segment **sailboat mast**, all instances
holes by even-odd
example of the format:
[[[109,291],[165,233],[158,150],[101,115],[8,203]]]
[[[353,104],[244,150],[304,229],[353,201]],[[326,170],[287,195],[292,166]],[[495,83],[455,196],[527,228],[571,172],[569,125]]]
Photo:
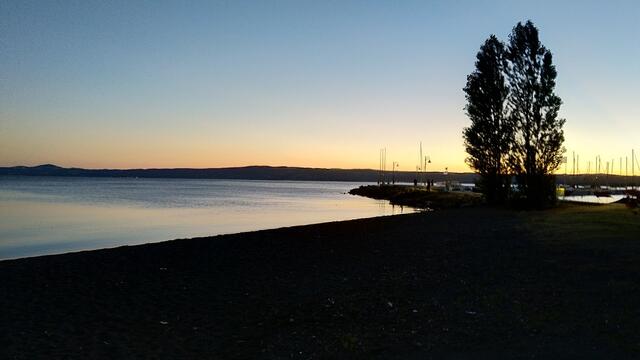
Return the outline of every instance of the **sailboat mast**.
[[[423,182],[424,180],[424,176],[423,171],[424,173],[424,169],[422,166],[422,161],[423,157],[422,150],[422,143],[420,140],[420,158],[419,163],[421,167],[420,176],[420,182]]]

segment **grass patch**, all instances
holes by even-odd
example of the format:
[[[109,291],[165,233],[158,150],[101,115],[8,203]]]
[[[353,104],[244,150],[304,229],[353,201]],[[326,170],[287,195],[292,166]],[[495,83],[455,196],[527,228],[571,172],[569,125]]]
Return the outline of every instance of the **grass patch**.
[[[640,215],[637,209],[630,209],[621,204],[593,205],[562,204],[556,208],[544,211],[538,211],[522,214],[528,218],[526,222],[534,235],[541,240],[556,245],[579,245],[583,247],[598,248],[627,247],[640,248]]]
[[[616,348],[631,352],[640,352],[640,340],[636,334],[638,313],[637,307],[640,275],[637,265],[640,261],[640,216],[637,209],[630,209],[623,204],[591,205],[565,203],[554,209],[519,213],[523,217],[525,226],[534,243],[533,252],[541,261],[536,267],[536,290],[530,295],[545,294],[534,299],[541,305],[528,313],[527,318],[543,332],[570,335],[574,333],[593,331],[593,335]]]

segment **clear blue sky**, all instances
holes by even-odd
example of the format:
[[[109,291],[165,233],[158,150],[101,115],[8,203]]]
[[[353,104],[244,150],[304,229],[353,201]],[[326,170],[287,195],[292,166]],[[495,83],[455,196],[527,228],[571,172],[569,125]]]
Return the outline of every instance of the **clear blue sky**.
[[[0,165],[54,163],[66,166],[97,167],[209,167],[257,164],[357,168],[378,166],[378,149],[386,145],[389,164],[396,159],[405,171],[416,168],[418,140],[433,160],[432,169],[466,170],[461,132],[466,123],[463,88],[480,44],[492,33],[505,40],[516,22],[531,19],[540,29],[542,41],[553,52],[559,74],[556,91],[564,101],[561,115],[566,118],[566,148],[581,154],[581,170],[586,170],[586,161],[599,153],[605,160],[627,155],[633,146],[640,151],[640,62],[639,1],[205,1],[201,2],[123,1],[0,1]]]

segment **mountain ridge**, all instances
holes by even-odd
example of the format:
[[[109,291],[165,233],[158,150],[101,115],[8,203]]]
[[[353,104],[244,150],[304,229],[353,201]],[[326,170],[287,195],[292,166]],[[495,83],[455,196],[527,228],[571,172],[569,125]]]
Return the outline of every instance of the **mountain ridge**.
[[[151,178],[182,178],[205,179],[280,180],[315,181],[334,181],[375,182],[379,180],[380,171],[372,169],[355,169],[321,168],[277,166],[256,165],[237,167],[209,168],[150,168],[128,169],[102,169],[66,168],[51,164],[43,164],[35,166],[24,166],[0,167],[0,175],[19,176],[49,176],[72,177],[128,177]],[[477,176],[473,173],[454,173],[450,172],[446,175],[441,172],[427,172],[424,177],[438,182],[446,179],[464,182],[474,182]],[[385,181],[391,181],[394,176],[397,182],[412,182],[416,177],[416,172],[396,171],[394,175],[389,170],[385,174]]]

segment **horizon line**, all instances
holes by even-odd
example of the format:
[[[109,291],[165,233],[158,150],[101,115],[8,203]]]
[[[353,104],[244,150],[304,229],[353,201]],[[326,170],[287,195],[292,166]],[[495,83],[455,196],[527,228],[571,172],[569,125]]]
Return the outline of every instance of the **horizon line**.
[[[67,167],[49,163],[34,165],[24,165],[0,166],[0,168],[28,168],[53,167],[63,169],[97,170],[112,170],[116,171],[139,170],[215,170],[226,169],[261,168],[281,168],[298,169],[321,170],[363,171],[380,171],[379,169],[367,168],[345,168],[300,166],[278,165],[247,165],[235,166],[213,167],[151,167],[129,168],[105,168],[83,167],[77,167],[73,166]],[[462,174],[477,174],[476,172],[470,171],[447,171],[447,173]],[[397,173],[415,173],[415,170],[396,170]],[[444,171],[426,171],[423,173],[444,173]],[[392,170],[384,170],[384,172],[392,172]]]

